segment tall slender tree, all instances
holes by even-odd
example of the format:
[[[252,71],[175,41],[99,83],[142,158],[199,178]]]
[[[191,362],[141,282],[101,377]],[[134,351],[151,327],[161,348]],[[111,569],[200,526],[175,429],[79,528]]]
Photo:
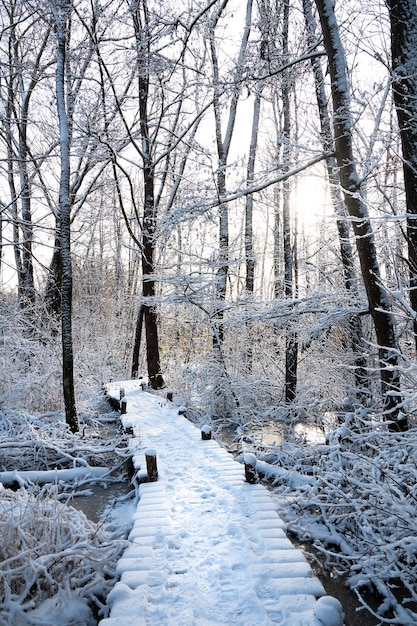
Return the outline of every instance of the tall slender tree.
[[[254,194],[249,194],[246,199],[245,206],[244,234],[245,262],[246,269],[245,276],[245,290],[248,297],[253,300],[255,289],[255,263],[253,217],[254,198]],[[253,185],[255,173],[255,166],[258,142],[263,84],[261,83],[255,86],[255,94],[253,106],[253,110],[251,136],[249,148],[246,178],[247,187],[249,188]],[[248,372],[252,372],[253,350],[252,323],[249,318],[246,323],[247,333],[247,341],[245,357],[246,365]]]
[[[401,138],[403,162],[403,168],[406,202],[409,276],[409,296],[414,315],[413,324],[415,347],[417,352],[417,57],[416,53],[417,37],[417,6],[415,0],[387,0],[391,28],[392,86]]]
[[[232,89],[228,105],[228,112],[225,130],[223,126],[223,98],[225,90],[221,79],[218,48],[216,41],[216,27],[228,3],[228,0],[222,0],[211,16],[209,24],[211,58],[213,71],[213,101],[217,155],[217,191],[219,206],[219,247],[216,286],[216,301],[214,314],[213,345],[216,353],[221,352],[224,338],[224,303],[226,298],[229,268],[229,219],[228,206],[225,201],[227,188],[226,175],[231,144],[236,121],[238,103],[243,85],[242,79],[244,72],[246,56],[252,21],[253,0],[246,0],[245,22],[237,60],[233,74]]]
[[[13,1],[0,3],[0,9],[5,25],[2,35],[4,44],[3,53],[8,51],[3,61],[3,67],[8,69],[3,72],[3,79],[0,86],[0,96],[4,104],[4,113],[0,132],[0,136],[7,148],[7,164],[11,219],[13,224],[13,235],[15,262],[17,275],[19,304],[22,308],[31,307],[35,302],[35,288],[33,258],[34,227],[32,217],[32,183],[34,166],[29,134],[29,126],[33,96],[50,62],[48,46],[51,30],[26,3]]]
[[[325,0],[315,0],[319,15],[329,66],[333,107],[333,122],[336,157],[340,180],[344,195],[346,207],[352,219],[362,276],[378,343],[380,372],[385,418],[390,420],[390,429],[397,431],[407,430],[407,420],[401,410],[401,394],[399,364],[399,350],[395,328],[395,320],[391,310],[389,296],[383,286],[380,273],[373,230],[361,189],[361,182],[357,173],[353,148],[352,130],[351,102],[344,49],[341,40],[333,3]]]
[[[62,373],[66,420],[73,433],[79,429],[75,398],[72,326],[72,274],[71,241],[70,190],[70,151],[69,128],[66,94],[66,56],[70,24],[71,10],[71,0],[55,0],[50,4],[54,18],[57,44],[56,61],[56,99],[59,124],[60,154],[59,212],[61,265],[62,272],[61,289],[61,319],[62,341]]]
[[[283,182],[282,191],[282,201],[283,215],[282,220],[284,264],[284,294],[287,299],[292,299],[294,295],[294,264],[292,242],[292,233],[294,225],[291,213],[290,196],[291,192],[290,179],[288,178]],[[284,173],[288,172],[290,168],[292,131],[291,126],[291,75],[289,70],[283,70],[281,77],[282,84],[281,89],[283,123],[281,140],[283,145],[283,163]],[[287,326],[285,330],[285,403],[290,403],[295,399],[297,382],[298,348],[297,336],[291,327]],[[289,50],[289,34],[290,0],[285,0],[283,4],[282,49],[282,55],[284,63],[288,60]]]
[[[112,151],[113,173],[116,185],[118,201],[129,234],[136,247],[141,260],[142,276],[142,293],[136,320],[131,372],[134,377],[138,372],[142,337],[145,336],[147,370],[150,385],[156,389],[165,385],[162,372],[158,314],[156,299],[161,278],[158,274],[157,259],[162,217],[169,215],[179,191],[196,132],[202,117],[198,103],[194,109],[186,108],[192,102],[187,99],[193,84],[189,77],[190,68],[183,59],[195,22],[191,18],[191,25],[175,29],[174,22],[166,19],[171,7],[166,4],[163,17],[158,14],[159,8],[147,0],[140,0],[129,5],[129,24],[133,26],[133,38],[128,53],[132,61],[132,72],[122,92],[118,93],[119,81],[112,77],[110,67],[103,62],[102,68],[108,79],[114,105],[125,133],[125,145],[118,151],[111,148],[113,138],[108,141]],[[133,100],[137,105],[137,115],[132,116],[129,106]],[[126,164],[123,151],[127,145],[129,152]],[[138,199],[138,186],[142,195]],[[181,38],[185,31],[185,43]]]
[[[320,58],[314,56],[311,60],[315,90],[320,122],[321,139],[324,151],[330,155],[326,159],[327,176],[329,181],[332,204],[337,218],[337,226],[345,289],[348,293],[354,296],[358,293],[358,287],[353,250],[350,240],[350,229],[348,215],[340,188],[340,181],[336,158],[334,154],[334,142],[324,78],[324,73],[322,69]],[[350,316],[349,323],[350,344],[354,357],[354,368],[356,393],[359,399],[365,399],[367,393],[368,381],[362,323],[360,316],[358,314]],[[316,24],[312,8],[312,0],[303,0],[303,8],[309,45],[312,47],[317,44]]]
[[[102,115],[102,95],[99,89],[92,91],[89,87],[92,77],[96,80],[97,56],[102,38],[106,41],[109,15],[104,15],[103,8],[97,3],[90,3],[90,12],[81,10],[77,5],[72,4],[73,16],[70,26],[75,33],[73,46],[68,38],[66,58],[66,89],[65,98],[67,113],[68,138],[70,157],[70,184],[69,188],[70,220],[72,224],[95,190],[102,182],[101,176],[111,159],[110,154],[101,147],[101,140],[114,116]],[[44,298],[45,307],[48,312],[57,315],[61,314],[61,291],[62,273],[60,212],[55,210],[48,196],[48,184],[37,167],[39,184],[55,218],[55,237],[53,253],[49,266]],[[120,140],[113,143],[115,151],[120,145]],[[112,4],[106,5],[106,11],[110,12]]]
[[[164,387],[164,381],[161,370],[158,335],[157,312],[153,300],[155,296],[155,255],[156,215],[155,192],[155,167],[151,142],[151,132],[149,124],[149,96],[151,65],[151,45],[150,18],[147,0],[142,0],[133,7],[133,18],[138,66],[138,91],[140,130],[142,142],[143,202],[142,247],[141,253],[142,261],[142,280],[143,302],[141,306],[142,311],[138,314],[138,324],[141,324],[142,312],[145,326],[147,359],[149,381],[152,388],[156,389]]]

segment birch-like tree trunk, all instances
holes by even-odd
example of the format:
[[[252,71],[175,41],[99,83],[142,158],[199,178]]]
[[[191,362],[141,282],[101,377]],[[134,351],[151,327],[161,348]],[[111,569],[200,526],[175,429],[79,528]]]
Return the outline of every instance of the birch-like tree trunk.
[[[389,297],[382,284],[376,250],[374,235],[362,193],[360,180],[357,173],[353,151],[351,105],[350,94],[345,55],[334,10],[334,0],[315,0],[319,15],[329,64],[333,107],[333,125],[337,164],[347,210],[352,219],[362,276],[378,343],[381,387],[384,404],[384,418],[391,421],[390,429],[397,431],[407,430],[407,421],[400,409],[402,400],[401,394],[399,364],[399,351],[395,329],[395,320],[391,310]]]
[[[71,249],[70,188],[70,152],[69,129],[65,95],[66,75],[66,56],[68,32],[68,21],[70,16],[71,4],[70,0],[58,0],[51,5],[55,20],[57,43],[56,81],[57,112],[59,121],[60,155],[59,209],[60,223],[61,265],[62,274],[61,287],[61,317],[62,339],[62,364],[63,386],[66,420],[72,432],[77,432],[79,427],[76,408],[74,382],[73,346],[72,335],[72,272]]]

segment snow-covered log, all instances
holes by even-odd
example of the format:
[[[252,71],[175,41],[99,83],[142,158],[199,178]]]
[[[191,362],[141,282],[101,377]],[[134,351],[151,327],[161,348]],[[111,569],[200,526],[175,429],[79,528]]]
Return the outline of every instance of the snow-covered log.
[[[9,485],[17,483],[22,487],[29,483],[38,484],[52,483],[64,481],[66,482],[81,479],[91,478],[94,479],[101,479],[110,471],[105,467],[96,467],[85,466],[68,469],[60,469],[41,471],[10,471],[0,472],[0,483],[4,485]]]

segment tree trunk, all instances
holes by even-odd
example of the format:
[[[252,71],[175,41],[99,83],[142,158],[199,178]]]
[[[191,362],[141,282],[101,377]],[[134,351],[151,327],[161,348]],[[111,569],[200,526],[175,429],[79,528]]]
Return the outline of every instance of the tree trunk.
[[[144,310],[145,306],[141,304],[138,311],[135,328],[135,335],[133,353],[132,361],[131,378],[134,379],[138,377],[139,367],[139,363],[140,351],[142,339],[142,331],[144,315],[145,311]]]
[[[290,180],[288,177],[283,183],[282,193],[283,197],[283,215],[282,219],[284,266],[284,294],[286,299],[291,300],[294,296],[292,236],[292,219],[290,203]],[[296,397],[298,354],[298,345],[297,336],[289,324],[285,326],[285,403],[292,403]],[[282,86],[281,91],[283,118],[283,131],[280,139],[283,144],[283,173],[289,172],[291,153],[291,113],[290,106],[291,76],[289,70],[285,70],[282,74]],[[285,0],[283,4],[283,31],[282,35],[283,41],[282,55],[285,62],[288,58],[288,45],[290,0]]]
[[[345,204],[340,192],[340,181],[335,157],[331,156],[326,159],[327,174],[330,185],[330,194],[337,219],[337,228],[338,232],[345,287],[348,293],[356,294],[358,290],[353,251],[350,241],[349,224]],[[366,399],[369,382],[367,374],[362,322],[359,315],[353,315],[349,321],[350,342],[354,358],[354,370],[356,395],[362,401]],[[316,95],[320,121],[321,134],[323,149],[326,153],[334,152],[334,141],[328,109],[328,100],[326,95],[324,78],[320,58],[314,57],[311,61],[313,71]],[[316,25],[313,14],[311,0],[303,0],[303,8],[309,39],[309,44],[312,48],[317,42],[316,37]]]
[[[49,314],[53,314],[59,316],[61,312],[61,294],[62,272],[61,241],[59,219],[56,219],[55,234],[54,248],[51,261],[48,270],[48,274],[44,297],[44,301],[46,310]]]
[[[149,383],[153,389],[159,389],[164,387],[164,380],[161,372],[159,348],[157,315],[155,307],[152,301],[155,297],[155,262],[154,264],[156,219],[154,212],[154,171],[150,161],[151,157],[149,155],[143,169],[145,193],[142,244],[142,288],[144,300],[143,306],[145,329],[147,364]],[[144,118],[144,125],[147,133],[147,119]],[[150,300],[150,304],[146,303]]]
[[[228,158],[236,119],[237,108],[242,87],[242,78],[245,65],[247,47],[251,28],[253,0],[247,0],[246,5],[245,25],[234,75],[235,80],[228,110],[227,124],[224,134],[222,129],[223,111],[221,104],[221,95],[224,88],[220,76],[215,37],[215,28],[220,17],[229,0],[223,0],[212,19],[210,27],[210,47],[213,70],[213,78],[214,86],[213,103],[215,123],[215,134],[218,160],[217,179],[217,193],[219,201],[219,249],[216,279],[216,302],[213,317],[213,343],[215,359],[219,356],[222,349],[224,337],[224,303],[226,299],[228,274],[229,270],[229,217],[227,204],[224,200],[226,196],[226,174]]]
[[[254,294],[255,272],[255,258],[253,246],[253,194],[249,194],[246,199],[245,210],[245,235],[244,235],[246,275],[245,276],[245,286],[246,294],[252,299]],[[252,127],[248,158],[246,182],[248,189],[253,185],[255,169],[255,163],[257,150],[259,127],[261,104],[262,84],[256,86],[256,90],[253,108]],[[252,372],[253,346],[252,323],[249,319],[246,324],[247,341],[245,359],[248,372]]]
[[[140,126],[142,145],[144,200],[142,238],[142,289],[144,301],[141,305],[143,309],[146,341],[147,364],[149,383],[153,389],[163,388],[165,383],[161,372],[158,331],[157,315],[154,302],[155,294],[155,242],[157,212],[155,202],[155,174],[149,128],[148,107],[150,68],[149,14],[146,0],[142,0],[136,7],[133,14],[139,67],[138,88]],[[136,364],[132,362],[132,373]]]
[[[406,199],[407,229],[408,257],[410,282],[409,289],[411,306],[415,313],[413,324],[415,347],[417,353],[417,56],[416,52],[417,32],[417,8],[415,0],[386,0],[389,10],[391,29],[391,48],[393,81],[392,85],[396,110],[401,137],[404,179]]]
[[[254,291],[254,282],[255,260],[253,246],[253,194],[249,194],[246,199],[245,212],[245,255],[246,273],[245,286],[247,294],[253,295]],[[247,171],[246,182],[248,189],[253,185],[258,138],[261,102],[262,85],[256,87],[255,99],[254,99],[252,123],[251,138],[249,149]]]
[[[5,123],[6,129],[7,155],[7,168],[8,182],[10,194],[10,209],[12,221],[13,245],[14,258],[17,276],[17,280],[18,300],[21,307],[24,300],[24,277],[20,239],[19,219],[18,208],[18,196],[14,176],[14,165],[15,158],[13,148],[13,144],[9,120],[9,110],[6,115],[7,119]]]
[[[315,0],[319,14],[329,65],[333,106],[333,120],[336,156],[340,179],[348,212],[352,219],[362,276],[379,347],[379,358],[382,394],[384,402],[384,418],[391,421],[390,430],[402,431],[407,429],[407,421],[400,409],[402,400],[401,395],[398,356],[399,352],[395,330],[395,321],[391,309],[388,295],[382,285],[376,251],[374,236],[361,189],[361,184],[357,174],[353,152],[351,110],[345,56],[334,11],[333,3],[322,0]]]
[[[13,247],[17,278],[18,299],[21,306],[24,299],[24,276],[20,238],[18,203],[18,194],[15,181],[15,165],[16,157],[14,147],[14,140],[11,125],[12,116],[13,114],[15,93],[13,84],[9,84],[7,91],[6,115],[4,120],[5,136],[7,147],[7,173],[10,196],[10,210],[12,219]],[[14,73],[11,66],[9,69],[10,78]]]
[[[25,103],[20,121],[19,138],[19,161],[20,183],[21,208],[22,222],[22,259],[24,298],[24,306],[31,306],[35,304],[35,293],[33,263],[32,249],[33,233],[33,229],[31,207],[31,190],[30,179],[28,170],[27,137],[27,103]]]
[[[72,280],[70,210],[70,151],[67,113],[65,103],[65,74],[68,19],[70,11],[70,2],[63,0],[54,4],[53,9],[56,23],[57,41],[56,86],[57,107],[59,123],[61,165],[59,193],[59,205],[62,271],[61,292],[62,309],[61,314],[62,340],[62,358],[63,388],[65,407],[66,421],[73,433],[79,429],[76,407],[74,385],[73,362],[72,319]]]
[[[26,76],[22,68],[25,63],[24,56],[18,41],[19,36],[15,29],[19,20],[15,12],[15,7],[12,2],[8,16],[10,22],[5,30],[8,34],[6,39],[8,48],[8,70],[3,72],[7,95],[6,108],[6,115],[4,119],[5,139],[7,147],[8,178],[11,200],[15,260],[18,279],[18,291],[19,303],[22,308],[31,307],[35,302],[35,293],[32,250],[33,230],[31,207],[31,190],[28,160],[27,127],[28,123],[29,105],[39,69],[39,63],[44,49],[42,45],[34,63],[32,77],[26,85]],[[15,179],[17,172],[21,183],[17,185]],[[20,214],[19,216],[18,201],[20,205]]]

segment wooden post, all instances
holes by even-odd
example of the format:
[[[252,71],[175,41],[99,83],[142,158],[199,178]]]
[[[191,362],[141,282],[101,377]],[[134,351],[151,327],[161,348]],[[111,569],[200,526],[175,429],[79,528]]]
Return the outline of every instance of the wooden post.
[[[171,390],[167,390],[166,395],[167,400],[171,402],[173,401],[173,391]]]
[[[211,440],[212,436],[212,430],[210,426],[206,424],[201,427],[201,434],[202,440]]]
[[[124,425],[124,432],[128,435],[129,435],[133,436],[134,432],[133,429],[133,425],[129,422],[125,422]]]
[[[123,397],[120,402],[120,410],[122,415],[126,414],[127,410],[127,399],[124,397]]]
[[[121,401],[124,396],[125,398],[125,390],[124,388],[120,388],[120,392],[119,390],[120,395],[120,399]]]
[[[245,453],[244,457],[245,471],[245,476],[247,483],[254,484],[258,482],[258,479],[256,467],[257,460],[255,455],[250,453]]]
[[[180,408],[179,406],[178,413],[179,415],[183,415],[186,416],[186,407],[182,406]]]
[[[143,380],[140,384],[142,391],[145,391],[146,386],[146,382],[144,381]]]
[[[153,448],[145,450],[145,454],[147,469],[148,481],[153,482],[157,481],[158,477],[157,461],[156,452]]]

